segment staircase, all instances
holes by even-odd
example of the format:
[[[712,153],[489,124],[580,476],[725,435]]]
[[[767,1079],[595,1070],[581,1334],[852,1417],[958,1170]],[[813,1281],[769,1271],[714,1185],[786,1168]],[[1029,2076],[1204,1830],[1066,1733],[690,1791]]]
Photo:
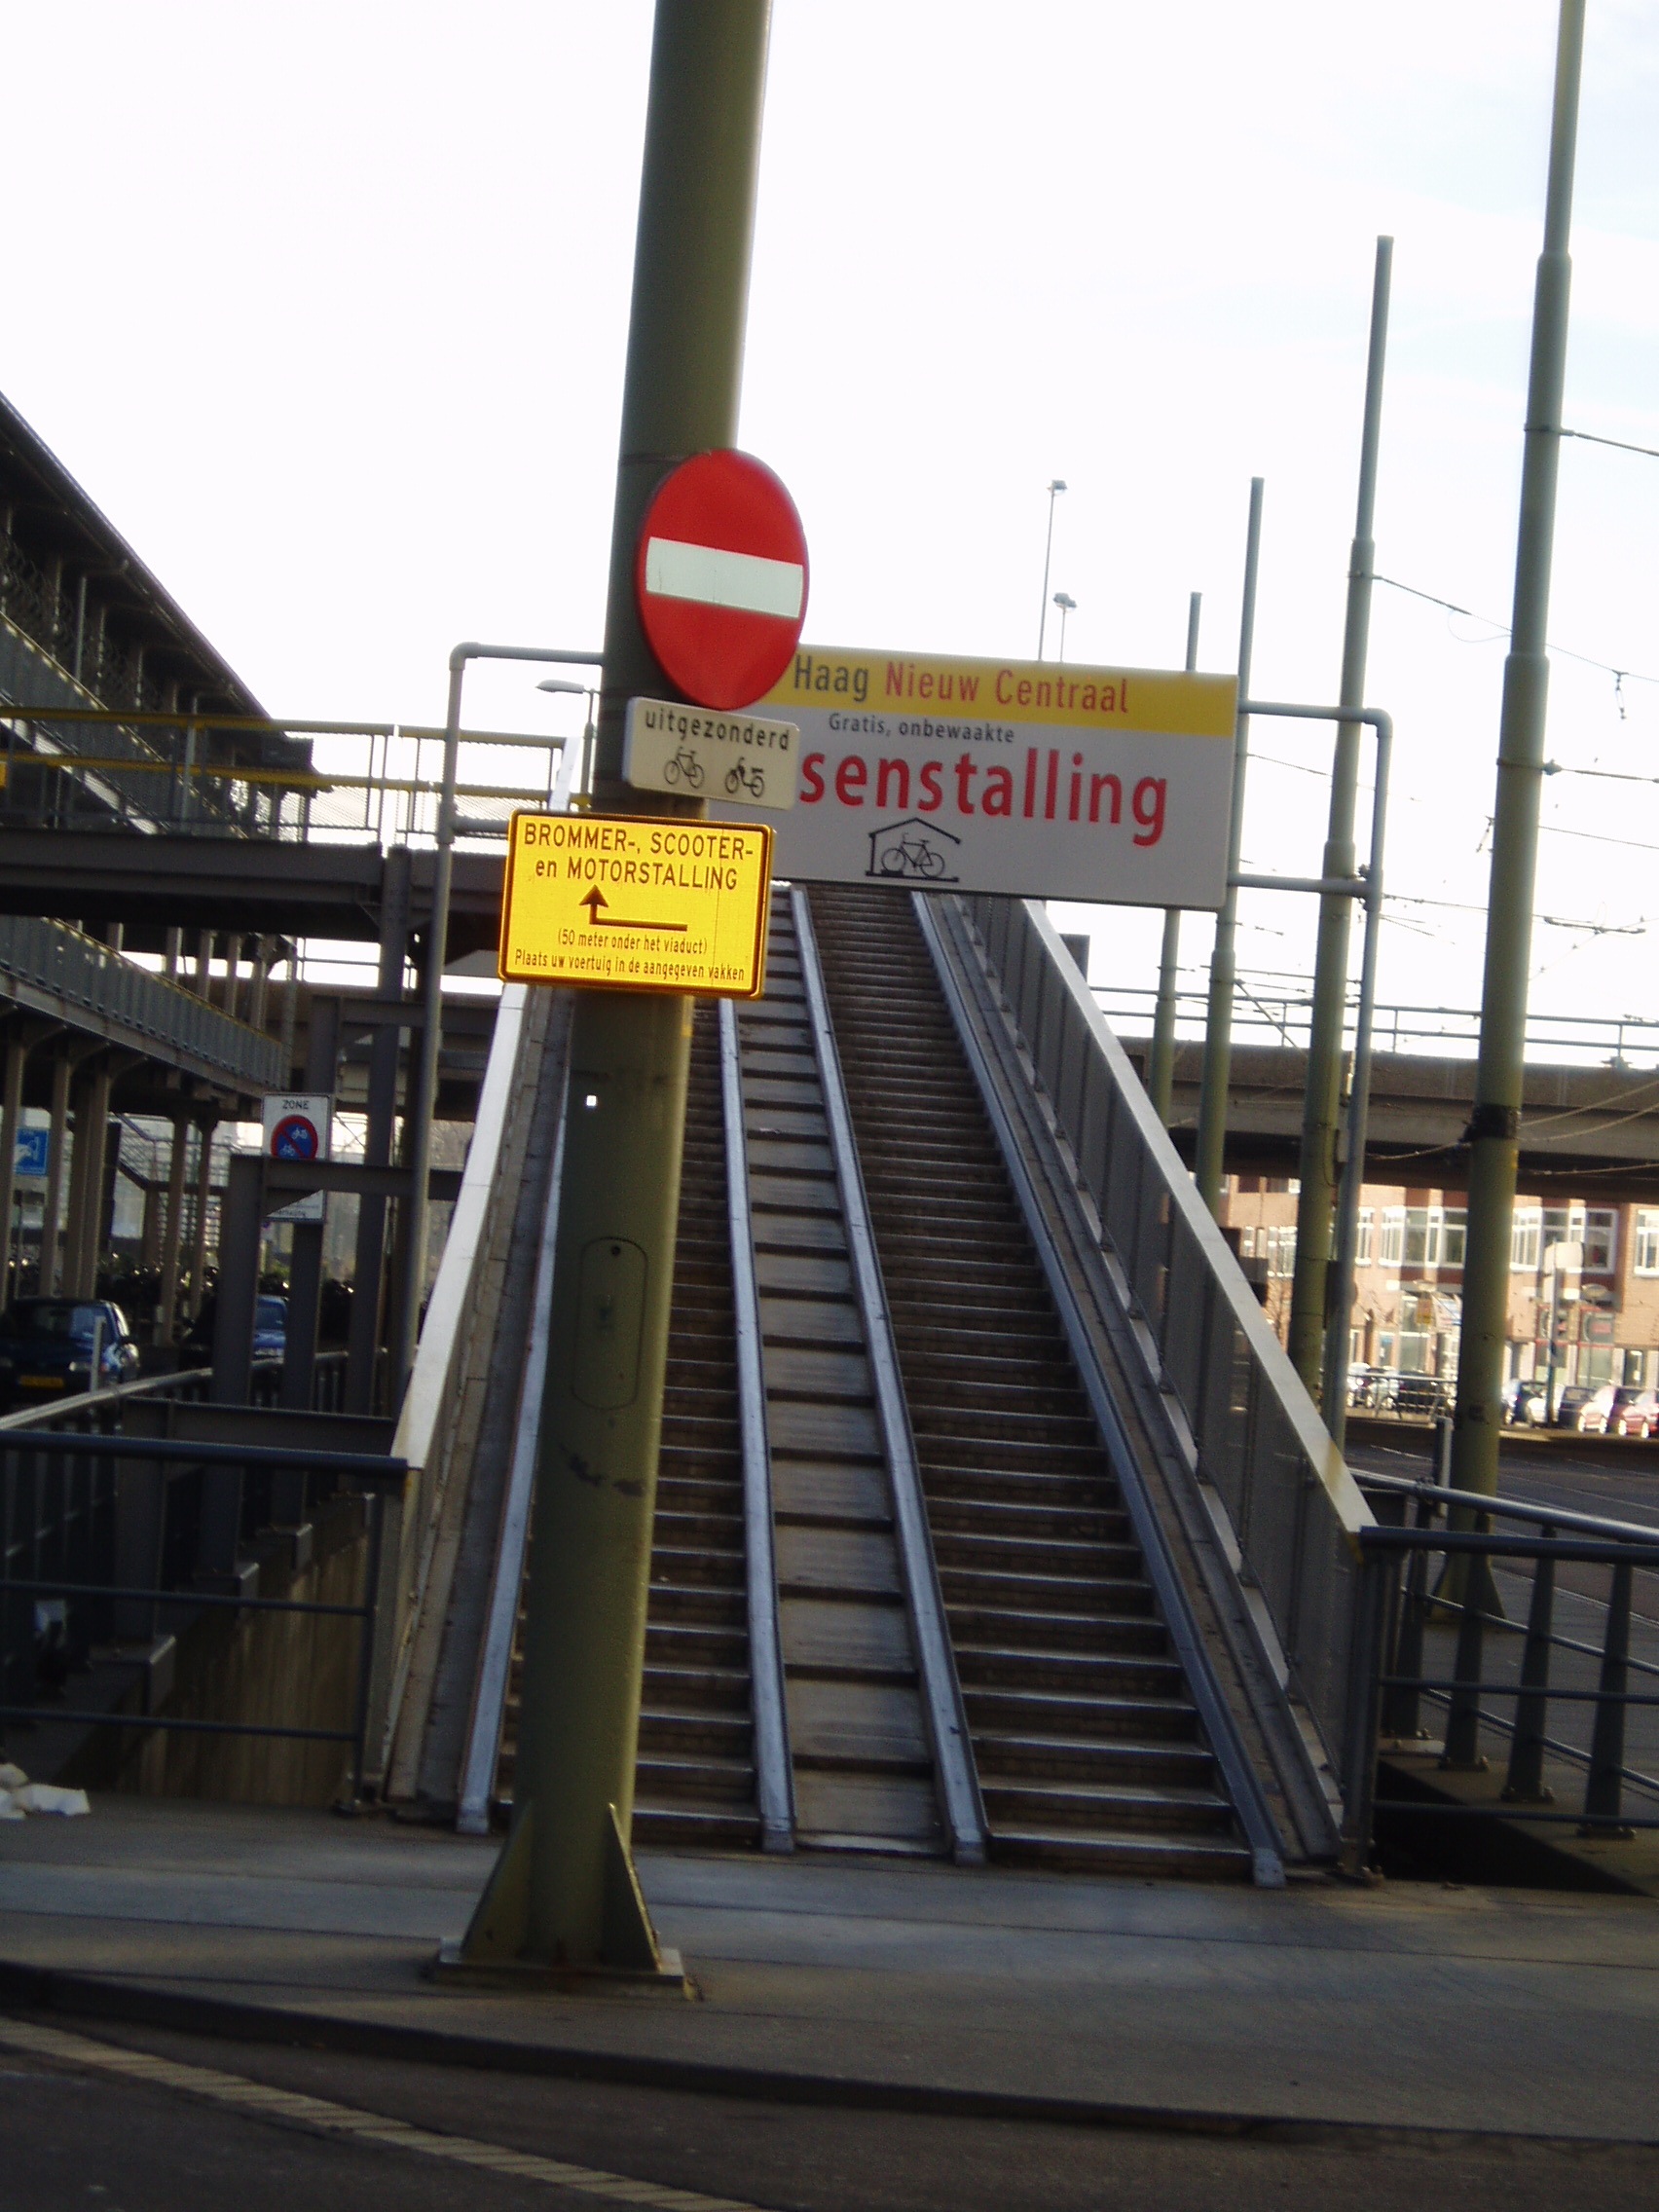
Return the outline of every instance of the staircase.
[[[1157,1609],[1110,1464],[905,893],[814,886],[811,905],[863,1165],[994,1858],[1102,1871],[1248,1879],[1252,1869]]]
[[[759,1830],[752,1758],[747,1614],[733,1316],[716,1004],[705,1000],[695,1008],[647,1621],[633,1832],[638,1841],[680,1847],[756,1846]],[[523,1625],[521,1617],[498,1766],[497,1797],[510,1797],[517,1737]]]

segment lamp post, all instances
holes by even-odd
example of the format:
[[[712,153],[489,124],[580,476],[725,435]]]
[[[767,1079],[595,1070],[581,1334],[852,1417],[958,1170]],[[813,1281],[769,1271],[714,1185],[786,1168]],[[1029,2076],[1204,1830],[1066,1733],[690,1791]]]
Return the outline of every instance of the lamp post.
[[[578,781],[572,782],[571,789],[587,793],[591,788],[591,757],[596,732],[595,703],[597,695],[593,687],[560,679],[546,679],[537,683],[536,689],[546,693],[573,695],[583,697],[589,704],[583,732]]]
[[[428,1181],[441,1047],[442,978],[451,902],[461,696],[466,664],[477,659],[602,665],[600,654],[556,648],[492,645],[469,641],[457,645],[452,652],[427,949],[423,997],[423,1024],[415,1091],[409,1107],[409,1233],[404,1241],[404,1269],[390,1366],[391,1403],[398,1405],[412,1366],[419,1332],[420,1295],[425,1272],[429,1210]]]
[[[1077,603],[1065,591],[1053,594],[1053,603],[1060,610],[1060,636],[1058,659],[1063,664],[1064,656],[1066,618],[1070,611],[1075,611]]]
[[[1039,639],[1037,657],[1040,661],[1044,656],[1055,499],[1068,489],[1064,480],[1054,479],[1048,486],[1050,504],[1046,543]]]

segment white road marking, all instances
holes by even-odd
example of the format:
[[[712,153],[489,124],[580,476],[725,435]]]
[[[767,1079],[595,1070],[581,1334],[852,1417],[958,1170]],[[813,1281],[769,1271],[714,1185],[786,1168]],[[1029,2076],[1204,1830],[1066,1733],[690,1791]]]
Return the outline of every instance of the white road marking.
[[[793,620],[801,614],[805,584],[804,570],[800,564],[745,554],[676,539],[653,536],[647,540],[645,555],[645,588],[652,595]]]
[[[217,2070],[176,2062],[43,2025],[0,2018],[0,2046],[161,2086],[311,2130],[532,2180],[653,2212],[761,2212],[754,2203],[648,2183],[463,2137],[447,2135],[305,2094],[280,2089]]]

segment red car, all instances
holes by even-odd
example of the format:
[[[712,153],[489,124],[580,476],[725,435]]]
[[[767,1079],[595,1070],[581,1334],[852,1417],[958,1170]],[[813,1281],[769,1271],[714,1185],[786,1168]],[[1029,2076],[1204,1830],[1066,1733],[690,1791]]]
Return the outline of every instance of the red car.
[[[1652,1389],[1604,1384],[1579,1407],[1575,1424],[1581,1433],[1648,1437],[1659,1428],[1659,1393]]]
[[[1619,1395],[1621,1402],[1615,1408],[1608,1423],[1607,1433],[1647,1438],[1659,1431],[1659,1390],[1648,1388],[1629,1391],[1621,1389]]]

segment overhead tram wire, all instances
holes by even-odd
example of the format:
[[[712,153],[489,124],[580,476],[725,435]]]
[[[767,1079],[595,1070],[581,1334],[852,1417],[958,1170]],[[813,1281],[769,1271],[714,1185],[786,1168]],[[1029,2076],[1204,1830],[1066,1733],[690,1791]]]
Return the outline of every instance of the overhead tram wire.
[[[1493,643],[1511,634],[1508,625],[1459,604],[1390,577],[1378,575],[1375,582],[1467,619],[1483,623],[1494,632],[1492,640],[1480,642]],[[1659,676],[1624,668],[1551,643],[1546,649],[1553,655],[1577,662],[1614,677],[1616,684],[1633,682],[1659,686]]]

